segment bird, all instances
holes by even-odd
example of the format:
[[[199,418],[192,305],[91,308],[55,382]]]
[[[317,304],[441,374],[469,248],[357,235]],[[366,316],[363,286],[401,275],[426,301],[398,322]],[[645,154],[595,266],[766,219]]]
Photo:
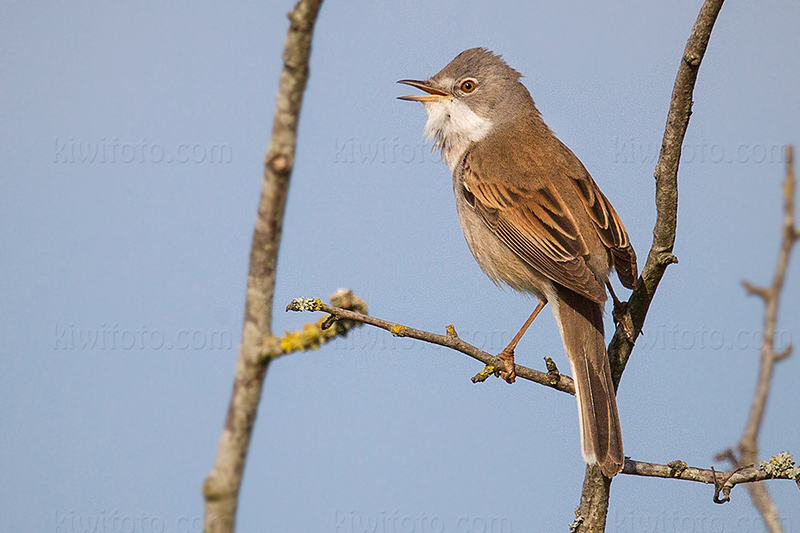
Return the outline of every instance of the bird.
[[[620,305],[608,278],[615,270],[622,285],[633,290],[637,283],[636,255],[621,219],[577,156],[546,125],[519,73],[500,56],[485,48],[471,48],[460,53],[438,73],[426,80],[403,79],[397,82],[423,90],[423,94],[398,97],[402,100],[423,103],[427,116],[423,134],[441,154],[451,173],[458,217],[469,248],[482,271],[498,285],[506,285],[519,292],[536,296],[539,303],[507,347],[499,355],[506,368],[498,373],[511,384],[515,381],[514,350],[530,324],[549,302],[557,323],[575,384],[583,460],[589,465],[597,464],[608,479],[620,472],[624,463],[623,443],[613,381],[604,338],[603,316],[608,287],[616,305]]]

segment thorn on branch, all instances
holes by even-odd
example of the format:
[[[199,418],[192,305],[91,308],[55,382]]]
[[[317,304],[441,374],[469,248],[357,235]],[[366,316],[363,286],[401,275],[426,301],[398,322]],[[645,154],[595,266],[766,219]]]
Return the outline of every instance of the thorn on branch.
[[[741,283],[749,295],[754,296],[758,296],[764,300],[767,300],[770,296],[770,291],[766,288],[753,285],[749,281],[743,280]]]
[[[793,351],[793,345],[789,344],[786,348],[786,349],[780,352],[775,354],[774,361],[774,362],[778,362],[788,358],[792,355]]]

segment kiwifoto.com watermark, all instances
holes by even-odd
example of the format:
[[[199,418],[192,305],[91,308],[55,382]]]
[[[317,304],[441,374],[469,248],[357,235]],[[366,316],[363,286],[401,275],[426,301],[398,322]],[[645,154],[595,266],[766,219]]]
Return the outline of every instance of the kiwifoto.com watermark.
[[[200,533],[204,531],[203,517],[197,516],[181,516],[170,518],[146,513],[130,514],[123,513],[118,510],[101,510],[95,514],[83,514],[77,513],[73,510],[65,510],[55,509],[54,514],[55,524],[54,533]],[[224,527],[217,530],[224,531]],[[208,530],[214,531],[213,527]]]
[[[628,511],[616,510],[608,514],[606,529],[607,533],[765,533],[769,530],[766,526],[761,516],[754,513],[745,515],[704,513],[700,514],[688,514],[682,513],[678,510],[666,511],[659,513],[650,513],[633,510]],[[790,533],[797,532],[790,519],[782,518],[781,523],[783,533]]]
[[[351,137],[343,139],[334,138],[333,164],[368,164],[372,165],[393,164],[404,164],[443,163],[439,151],[433,151],[431,143],[425,143],[421,140],[413,143],[401,142],[398,137],[392,139],[382,138],[378,140],[367,140]]]
[[[437,150],[432,150],[432,144],[421,139],[415,142],[400,141],[399,137],[374,139],[353,138],[335,138],[333,142],[332,163],[343,165],[370,165],[442,163],[441,153]],[[756,142],[744,142],[729,144],[702,140],[695,142],[685,142],[682,147],[681,164],[784,164],[786,144]],[[658,160],[661,144],[651,141],[647,141],[634,137],[625,138],[616,136],[611,146],[611,159],[614,164],[641,164],[654,165]]]
[[[710,328],[702,325],[688,327],[674,324],[661,324],[645,328],[644,335],[640,335],[636,342],[636,348],[653,351],[664,350],[672,351],[677,350],[743,351],[752,350],[757,351],[763,348],[765,344],[765,337],[762,329],[742,329],[729,331],[716,328]],[[791,331],[785,330],[776,330],[774,340],[774,348],[779,352],[788,348],[792,343]]]
[[[170,330],[145,326],[125,327],[117,323],[109,324],[102,323],[95,327],[77,326],[73,323],[55,323],[53,349],[63,351],[125,351],[146,350],[153,351],[166,350],[185,351],[190,350],[197,351],[201,350],[214,351],[231,350],[233,346],[233,333],[228,329],[218,329],[178,328]]]
[[[680,162],[686,164],[783,164],[785,160],[785,151],[788,145],[774,143],[752,142],[742,142],[730,145],[704,140],[694,142],[685,142],[682,147]],[[624,138],[615,136],[612,148],[612,163],[633,164],[643,164],[654,165],[658,160],[661,144],[651,141],[644,141],[635,137]]]
[[[636,339],[636,351],[707,351],[711,352],[726,351],[759,351],[765,344],[764,332],[760,329],[725,330],[701,325],[687,326],[675,323],[669,324],[664,323],[645,327],[643,334]],[[384,331],[373,328],[359,328],[349,332],[348,336],[333,343],[332,349],[340,351],[397,351],[444,350],[448,348],[406,337],[396,337]],[[480,349],[490,353],[497,353],[506,347],[515,334],[517,330],[458,330],[459,338]],[[785,350],[792,344],[792,335],[790,330],[776,330],[773,344],[778,352]]]
[[[381,511],[376,514],[368,514],[358,513],[352,510],[345,512],[335,511],[333,533],[340,533],[456,533],[513,533],[513,526],[511,518],[499,516],[464,516],[444,517],[423,512],[416,514],[404,514],[397,510],[387,511]]]
[[[137,141],[125,141],[118,137],[102,138],[94,140],[76,139],[72,137],[65,138],[56,136],[54,140],[54,163],[69,164],[190,164],[228,164],[232,162],[232,146],[227,143],[218,143],[182,142],[171,144],[149,141],[144,139]]]

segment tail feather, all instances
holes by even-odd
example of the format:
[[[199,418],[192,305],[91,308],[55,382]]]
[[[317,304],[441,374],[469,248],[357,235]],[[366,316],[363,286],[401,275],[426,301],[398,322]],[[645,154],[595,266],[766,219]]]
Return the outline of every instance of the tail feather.
[[[599,463],[605,477],[612,477],[622,469],[624,458],[620,426],[614,389],[605,344],[603,328],[603,307],[565,287],[556,284],[557,302],[553,307],[554,314],[559,326],[575,383],[581,433],[582,455],[588,464]]]

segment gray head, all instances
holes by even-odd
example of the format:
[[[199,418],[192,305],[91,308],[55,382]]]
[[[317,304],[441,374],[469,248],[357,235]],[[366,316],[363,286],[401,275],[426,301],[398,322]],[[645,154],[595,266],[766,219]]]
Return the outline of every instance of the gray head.
[[[519,81],[521,74],[509,66],[501,57],[484,48],[472,48],[462,52],[438,73],[427,80],[402,80],[398,82],[422,89],[427,94],[398,97],[403,100],[422,102],[425,106],[428,116],[425,131],[426,138],[434,141],[434,149],[440,149],[451,170],[470,144],[479,140],[495,128],[527,111],[537,113],[527,89]]]

